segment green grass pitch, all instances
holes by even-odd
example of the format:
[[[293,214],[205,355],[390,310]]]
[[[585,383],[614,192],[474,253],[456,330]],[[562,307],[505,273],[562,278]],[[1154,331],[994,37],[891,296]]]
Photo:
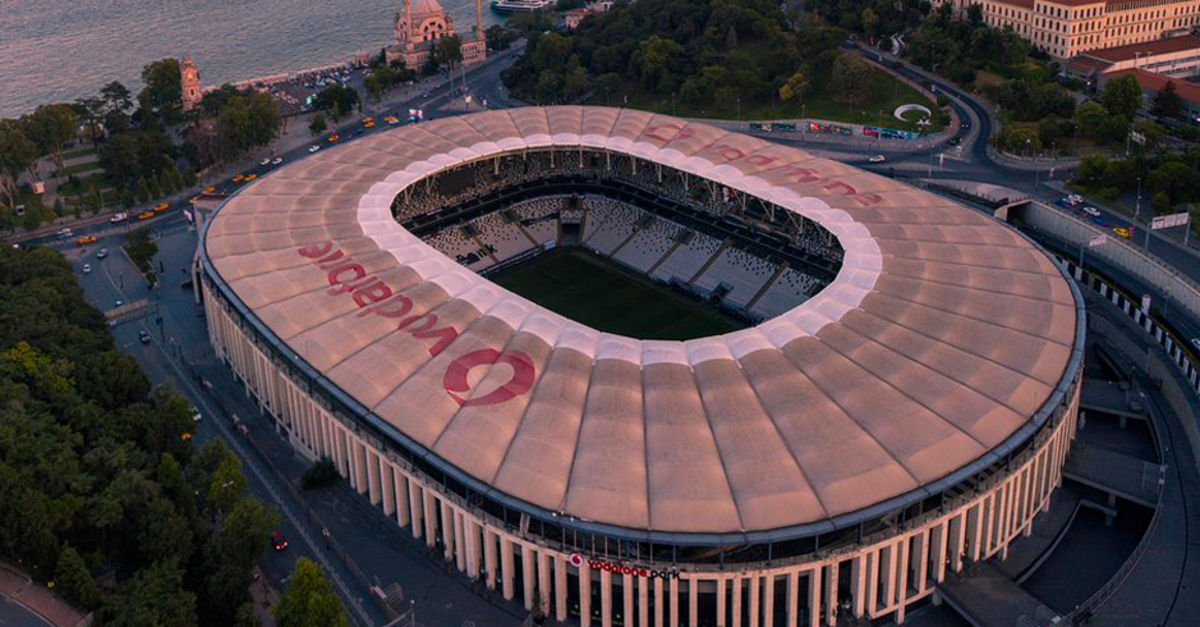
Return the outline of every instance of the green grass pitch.
[[[613,262],[577,248],[564,248],[550,251],[534,259],[490,276],[493,282],[557,313],[601,331],[642,339],[683,340],[725,333],[743,328],[748,325],[719,311],[715,306],[675,292]]]

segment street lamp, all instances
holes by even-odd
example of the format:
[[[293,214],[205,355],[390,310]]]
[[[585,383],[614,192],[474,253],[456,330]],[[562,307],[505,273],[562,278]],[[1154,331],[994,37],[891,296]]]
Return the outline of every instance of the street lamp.
[[[738,97],[737,99],[736,97],[737,109],[737,120],[740,121],[740,97]]]
[[[1141,190],[1141,178],[1140,175],[1137,179],[1137,188],[1135,206],[1135,210],[1134,221],[1137,222],[1139,218],[1140,212]]]

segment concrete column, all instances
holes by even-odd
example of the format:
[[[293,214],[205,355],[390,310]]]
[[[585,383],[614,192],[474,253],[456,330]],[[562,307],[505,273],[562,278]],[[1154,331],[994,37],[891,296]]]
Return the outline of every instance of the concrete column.
[[[512,600],[514,596],[515,581],[513,549],[511,541],[505,535],[500,535],[500,555],[502,590],[502,595],[505,600]]]
[[[465,538],[466,526],[463,513],[456,509],[451,509],[451,514],[454,525],[453,536],[454,547],[452,553],[454,554],[456,565],[460,572],[466,572],[467,568],[466,542]]]
[[[699,627],[698,610],[698,597],[699,579],[695,578],[688,578],[688,607],[689,627]]]
[[[914,588],[919,592],[923,592],[926,586],[928,573],[928,555],[930,530],[927,530],[914,538],[914,543],[913,550],[915,555],[911,561],[912,567],[912,575],[914,583]]]
[[[968,553],[972,562],[980,562],[982,550],[981,541],[982,526],[980,523],[980,519],[983,513],[983,503],[978,503],[967,511],[968,537]]]
[[[742,597],[743,579],[736,575],[731,579],[732,589],[732,614],[730,623],[731,627],[741,627],[742,605]]]
[[[472,519],[464,515],[463,519],[464,537],[464,550],[466,554],[466,566],[468,577],[473,580],[479,579],[481,560],[480,531],[480,526]]]
[[[760,578],[757,574],[749,578],[749,627],[759,627],[760,622],[759,619],[760,601],[761,599]]]
[[[809,607],[808,616],[808,623],[809,627],[819,627],[822,618],[821,607],[821,569],[818,565],[808,572],[809,576],[808,583],[808,603]]]
[[[949,520],[946,550],[948,553],[951,571],[958,574],[962,569],[963,525],[965,516],[965,512],[961,512]],[[944,581],[944,577],[939,577],[938,582]]]
[[[894,604],[895,596],[896,553],[894,543],[881,548],[878,554],[879,564],[879,576],[882,581],[882,597],[879,601],[879,605],[880,609],[890,606]]]
[[[497,549],[497,536],[490,530],[484,527],[483,534],[483,553],[486,585],[488,590],[495,590],[497,581],[497,572],[499,568]]]
[[[636,624],[640,627],[650,627],[649,612],[649,579],[646,577],[638,577],[638,620]]]
[[[798,627],[799,611],[798,597],[799,591],[799,572],[794,570],[787,574],[786,603],[787,627]]]
[[[634,593],[635,584],[632,574],[622,574],[622,625],[633,625],[636,612],[634,605]]]
[[[910,569],[909,559],[910,561],[909,540],[906,538],[898,544],[896,559],[898,566],[897,598],[898,606],[896,614],[896,623],[903,624],[905,617],[908,592],[908,576]]]
[[[762,623],[763,627],[774,627],[774,599],[775,575],[769,574],[765,576],[762,596],[763,618]]]
[[[538,584],[538,592],[540,597],[541,609],[543,615],[550,616],[550,600],[555,591],[552,585],[552,572],[550,555],[545,551],[539,551],[536,557],[537,564]]]
[[[829,625],[836,625],[838,606],[838,597],[839,563],[835,561],[825,567],[825,594],[824,598],[825,608],[825,623]]]
[[[864,614],[866,591],[866,578],[867,574],[866,559],[866,553],[861,551],[851,560],[851,581],[852,603],[852,614],[854,618],[862,618]]]
[[[423,509],[422,504],[421,489],[416,482],[411,480],[407,482],[408,496],[411,518],[410,520],[413,537],[419,540],[423,535]]]
[[[590,571],[590,567],[585,559],[579,567],[579,587],[580,609],[580,627],[590,627],[591,623],[591,618],[592,584]]]
[[[726,604],[726,600],[727,580],[723,577],[715,580],[717,588],[716,608],[717,612],[717,618],[716,623],[717,627],[726,627],[728,624],[728,614]]]
[[[410,505],[407,493],[407,481],[405,477],[398,468],[393,467],[392,471],[393,475],[394,498],[396,519],[398,524],[403,527],[407,526],[411,520],[410,515]]]
[[[395,513],[396,508],[396,504],[394,482],[394,470],[391,464],[387,461],[381,460],[379,471],[382,482],[381,488],[382,504],[384,514],[390,516]]]
[[[671,599],[667,602],[667,607],[671,609],[671,627],[679,627],[679,577],[671,577],[671,583],[667,585],[671,593]],[[662,586],[662,584],[654,583],[655,590]],[[660,607],[661,603],[654,603],[655,608]],[[654,610],[656,615],[660,614],[658,610]]]
[[[356,479],[355,489],[361,494],[368,493],[368,472],[366,458],[366,446],[355,437],[351,435],[350,439],[353,468]]]
[[[867,554],[867,571],[866,584],[867,588],[866,603],[867,618],[873,618],[878,607],[878,600],[880,569],[880,556],[881,551],[875,550]]]
[[[609,570],[601,570],[600,575],[601,609],[601,627],[612,627],[612,606],[611,573]]]
[[[949,521],[944,521],[932,529],[930,539],[932,555],[931,563],[933,567],[932,575],[934,580],[935,585],[944,581],[945,576],[947,541]]]
[[[367,481],[369,500],[372,505],[378,505],[381,501],[382,496],[380,460],[378,454],[364,444],[363,449],[366,463],[365,468],[367,477]]]
[[[445,561],[451,561],[454,557],[455,533],[453,513],[447,500],[442,499],[440,503],[440,523],[442,531],[443,550]]]
[[[663,583],[661,578],[655,578],[653,587],[654,595],[654,618],[656,627],[664,627],[664,602]]]
[[[986,555],[993,545],[993,538],[1000,535],[998,531],[993,525],[1000,520],[1003,509],[1002,504],[998,501],[1002,497],[997,493],[1002,493],[1004,490],[998,490],[985,498],[981,505],[981,509],[984,514],[983,519],[983,531],[984,545],[982,553]]]
[[[568,617],[568,594],[567,585],[568,579],[567,575],[568,561],[564,558],[560,556],[555,558],[555,580],[554,584],[555,602],[555,619],[559,622],[565,622]]]
[[[524,605],[525,609],[532,610],[534,605],[534,600],[535,576],[537,569],[534,559],[534,553],[531,547],[521,543],[521,564],[522,568]]]

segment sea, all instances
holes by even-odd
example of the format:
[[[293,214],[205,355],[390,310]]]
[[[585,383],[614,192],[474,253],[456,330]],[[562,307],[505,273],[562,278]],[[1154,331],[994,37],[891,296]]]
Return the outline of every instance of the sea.
[[[154,59],[192,55],[200,69],[202,85],[214,85],[346,61],[359,51],[375,53],[393,40],[393,16],[404,6],[401,0],[0,0],[0,118],[19,116],[44,103],[70,101],[93,93],[112,80],[119,80],[136,93],[140,86],[140,68]],[[442,0],[460,32],[468,32],[475,19],[475,0]],[[485,28],[504,19],[490,10],[484,0],[483,19]]]

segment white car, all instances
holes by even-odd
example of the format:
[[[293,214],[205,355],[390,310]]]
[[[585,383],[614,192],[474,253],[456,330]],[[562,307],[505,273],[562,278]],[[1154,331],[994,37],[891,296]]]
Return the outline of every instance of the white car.
[[[85,274],[90,274],[91,270],[91,268],[90,264],[84,264],[82,267],[82,273]]]
[[[1098,217],[1102,214],[1096,207],[1090,206],[1084,206],[1082,209],[1083,212],[1088,215],[1094,217]]]
[[[124,301],[119,299],[115,301],[115,307],[120,307],[124,305]]]
[[[271,165],[276,166],[282,163],[283,161],[284,160],[280,157],[276,157],[271,161]]]
[[[269,165],[271,161],[270,158],[264,158],[259,162],[260,166],[265,166]]]
[[[118,212],[111,217],[110,220],[111,223],[118,223],[123,221],[127,219],[128,215],[126,212]]]
[[[874,155],[867,160],[871,163],[882,163],[886,161],[886,157],[883,155]]]
[[[320,150],[320,145],[313,145],[309,147],[308,152],[310,153],[314,153]]]
[[[191,416],[194,422],[200,422],[202,419],[202,415],[200,411],[197,407],[193,406],[191,408]]]

